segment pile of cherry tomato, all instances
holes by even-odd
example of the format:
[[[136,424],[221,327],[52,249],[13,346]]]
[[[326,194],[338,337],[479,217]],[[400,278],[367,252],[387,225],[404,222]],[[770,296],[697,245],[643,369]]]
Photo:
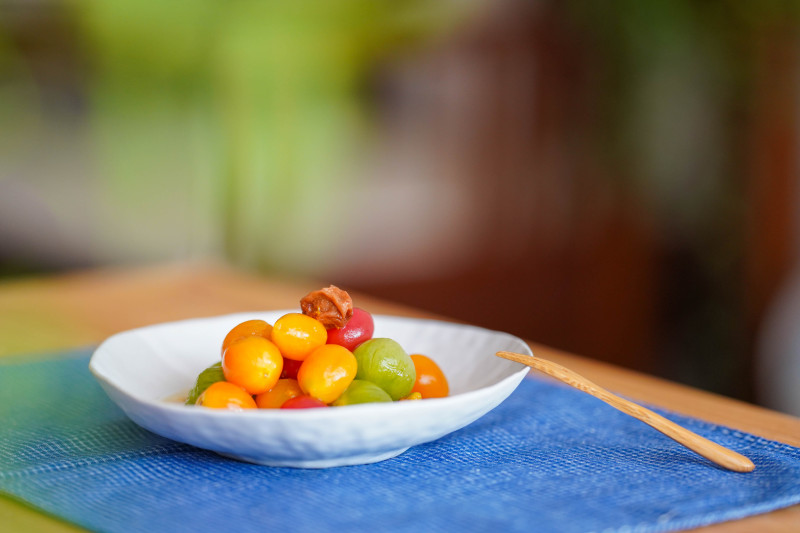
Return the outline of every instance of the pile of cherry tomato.
[[[187,404],[224,409],[295,409],[340,406],[362,403],[446,397],[449,393],[448,383],[441,369],[431,358],[421,354],[407,355],[398,343],[390,339],[373,339],[374,325],[371,314],[360,308],[353,308],[353,314],[342,328],[326,327],[316,318],[299,312],[286,314],[271,324],[261,320],[248,320],[233,327],[224,338],[221,349],[221,359],[200,374],[186,401]]]

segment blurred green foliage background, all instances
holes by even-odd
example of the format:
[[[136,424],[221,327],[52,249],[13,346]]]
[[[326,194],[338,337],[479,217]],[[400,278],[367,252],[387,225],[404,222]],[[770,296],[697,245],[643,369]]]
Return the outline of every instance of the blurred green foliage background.
[[[334,2],[214,1],[141,2],[76,0],[30,4],[4,1],[2,108],[4,177],[23,172],[45,154],[55,159],[54,150],[63,150],[66,167],[48,176],[26,176],[60,184],[31,183],[32,192],[64,227],[80,250],[61,250],[61,261],[109,262],[219,255],[250,267],[292,269],[320,273],[314,262],[337,249],[335,235],[343,230],[342,205],[353,182],[351,162],[370,127],[369,108],[362,97],[367,74],[381,58],[419,43],[452,27],[470,10],[467,4],[410,0],[394,2],[347,0]],[[36,268],[36,260],[15,267],[13,258],[6,258],[5,269]],[[74,215],[79,203],[84,216]],[[64,193],[76,195],[65,203]]]

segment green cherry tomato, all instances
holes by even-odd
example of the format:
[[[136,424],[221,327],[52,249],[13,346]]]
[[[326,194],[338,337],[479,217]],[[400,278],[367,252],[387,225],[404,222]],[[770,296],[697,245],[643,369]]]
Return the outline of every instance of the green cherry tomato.
[[[358,368],[355,379],[368,381],[377,385],[387,392],[392,399],[396,401],[409,395],[415,382],[416,376],[414,364],[411,358],[396,341],[386,338],[373,338],[359,345],[354,352],[358,364]]]

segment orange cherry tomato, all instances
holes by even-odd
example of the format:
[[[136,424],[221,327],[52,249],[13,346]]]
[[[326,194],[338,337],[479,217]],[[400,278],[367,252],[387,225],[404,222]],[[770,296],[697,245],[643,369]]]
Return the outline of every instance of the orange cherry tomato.
[[[410,355],[416,371],[416,379],[412,389],[412,393],[419,392],[423,398],[439,398],[448,396],[449,392],[449,386],[446,377],[438,365],[431,359],[425,355],[417,354]]]
[[[259,394],[267,391],[273,387],[280,377],[283,366],[283,359],[279,350],[275,344],[265,338],[256,336],[250,336],[232,343],[224,352],[222,358],[222,368],[226,381],[241,387],[250,394]]]
[[[316,349],[303,361],[297,376],[299,385],[305,393],[320,400],[325,403],[330,403],[337,399],[349,386],[355,377],[358,365],[355,355],[343,346],[332,344],[326,344]]]
[[[263,320],[254,319],[243,322],[237,325],[229,331],[223,341],[221,350],[224,354],[225,349],[232,343],[238,340],[251,336],[259,336],[270,340],[270,335],[272,330],[272,326]]]
[[[303,393],[296,379],[279,379],[275,385],[269,391],[256,395],[255,400],[257,407],[264,409],[275,409],[279,408],[288,400],[294,397],[302,395]]]
[[[242,388],[226,381],[212,383],[198,398],[196,404],[197,405],[210,408],[235,410],[250,409],[257,407],[253,397]]]
[[[290,359],[303,361],[315,349],[325,344],[327,340],[327,331],[322,323],[312,317],[299,313],[289,313],[278,319],[274,324],[271,335],[271,339],[278,347],[283,356]]]

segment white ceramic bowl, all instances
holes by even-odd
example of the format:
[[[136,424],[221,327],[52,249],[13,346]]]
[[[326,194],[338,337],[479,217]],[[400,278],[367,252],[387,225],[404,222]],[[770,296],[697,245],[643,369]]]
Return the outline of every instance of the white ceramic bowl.
[[[137,424],[159,435],[245,461],[266,465],[317,468],[370,463],[397,456],[412,446],[432,441],[469,424],[498,405],[513,392],[528,371],[528,367],[496,357],[496,351],[505,350],[531,354],[528,346],[520,339],[508,334],[475,327],[437,321],[375,315],[375,336],[395,339],[410,353],[423,353],[434,359],[448,378],[452,395],[446,398],[388,403],[363,404],[326,409],[225,411],[183,405],[167,399],[192,387],[199,372],[219,359],[220,342],[233,326],[245,320],[259,318],[271,323],[288,311],[244,313],[160,324],[116,334],[102,343],[91,357],[90,369],[110,397]]]

